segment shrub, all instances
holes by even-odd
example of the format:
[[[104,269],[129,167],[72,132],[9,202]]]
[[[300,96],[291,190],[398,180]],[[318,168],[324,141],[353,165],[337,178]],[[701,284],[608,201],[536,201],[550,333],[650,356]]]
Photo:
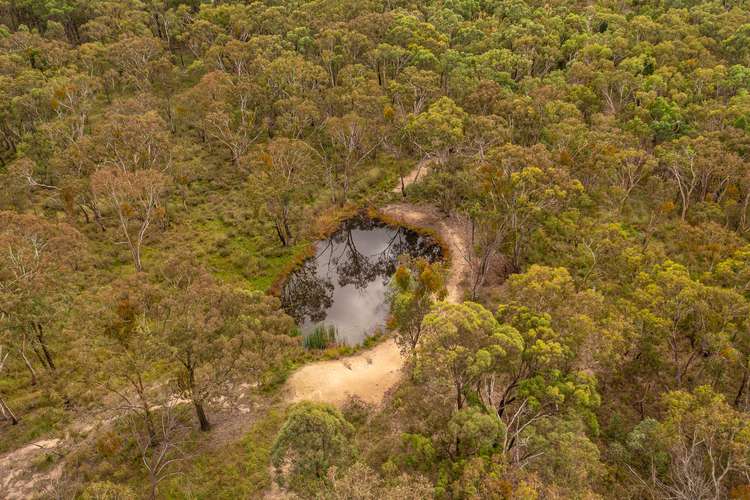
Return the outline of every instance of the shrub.
[[[135,500],[137,497],[131,489],[124,485],[116,484],[108,481],[89,483],[79,497],[83,500]]]
[[[277,475],[277,483],[306,496],[319,489],[328,483],[327,473],[331,466],[344,467],[351,463],[354,453],[351,437],[355,429],[343,416],[340,411],[328,404],[323,403],[303,402],[294,406],[279,433],[273,446],[271,456]]]

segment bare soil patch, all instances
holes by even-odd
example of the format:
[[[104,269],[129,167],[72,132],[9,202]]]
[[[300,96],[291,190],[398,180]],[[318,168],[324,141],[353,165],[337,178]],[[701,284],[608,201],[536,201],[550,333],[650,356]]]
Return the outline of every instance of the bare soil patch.
[[[292,375],[287,382],[288,397],[290,402],[305,400],[325,402],[340,406],[351,396],[356,396],[371,404],[380,404],[385,393],[399,380],[403,363],[398,347],[393,339],[388,339],[373,348],[356,355],[335,360],[312,363],[301,368]]]

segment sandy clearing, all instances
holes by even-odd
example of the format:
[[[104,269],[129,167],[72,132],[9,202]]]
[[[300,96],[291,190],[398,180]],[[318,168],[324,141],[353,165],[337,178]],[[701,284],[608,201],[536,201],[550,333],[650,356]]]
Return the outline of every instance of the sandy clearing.
[[[294,373],[287,382],[289,402],[297,402],[303,400],[326,402],[339,406],[346,402],[350,396],[356,396],[371,404],[380,404],[385,393],[400,379],[403,362],[398,347],[393,339],[388,339],[373,348],[356,355],[335,360],[310,363]]]
[[[54,438],[34,442],[6,454],[0,458],[0,497],[9,500],[22,500],[46,492],[52,482],[60,478],[63,464],[59,463],[49,470],[36,473],[30,471],[28,467],[18,466],[32,464],[43,460],[47,453],[54,453],[64,442],[60,439]]]

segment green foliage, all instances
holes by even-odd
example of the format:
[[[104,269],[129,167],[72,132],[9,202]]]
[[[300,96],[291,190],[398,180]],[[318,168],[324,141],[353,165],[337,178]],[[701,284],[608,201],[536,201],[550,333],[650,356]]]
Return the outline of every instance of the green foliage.
[[[321,403],[302,402],[290,409],[287,419],[276,437],[271,453],[272,462],[276,470],[278,483],[300,493],[311,493],[325,485],[329,468],[333,466],[341,467],[351,463],[354,453],[351,437],[354,430],[339,411],[330,405]]]
[[[0,408],[12,409],[19,422],[0,412],[3,452],[94,425],[91,434],[100,433],[95,403],[121,416],[124,395],[129,416],[159,423],[150,410],[178,397],[217,410],[217,432],[195,438],[195,452],[159,490],[168,497],[261,497],[270,484],[271,442],[282,424],[282,412],[253,415],[250,434],[238,440],[243,414],[226,406],[248,396],[265,409],[300,356],[299,341],[286,335],[293,327],[275,299],[265,295],[334,218],[403,197],[451,246],[453,279],[475,303],[445,304],[443,269],[423,262],[403,262],[390,285],[391,323],[402,350],[414,353],[400,382],[380,408],[357,414],[356,438],[334,410],[310,406],[290,421],[334,436],[327,445],[302,431],[305,443],[276,450],[318,467],[286,482],[303,495],[330,498],[580,498],[739,497],[746,493],[747,424],[750,405],[749,283],[750,187],[750,28],[747,2],[679,0],[626,2],[483,0],[268,2],[0,0],[0,353],[7,354],[0,380]],[[91,497],[127,495],[119,484],[140,487],[148,478],[120,421],[113,427],[124,452],[122,461],[86,469],[87,438],[66,458],[57,491],[29,491],[21,480],[36,470],[7,474],[24,495],[51,495],[81,486]],[[188,253],[206,270],[177,279],[163,267]],[[336,340],[323,328],[304,341],[308,348],[322,349]],[[401,194],[391,190],[420,161],[419,179]],[[355,466],[348,442],[351,436],[362,450]],[[351,353],[345,345],[323,355]]]
[[[650,126],[654,134],[656,140],[660,142],[676,138],[682,135],[686,132],[686,124],[680,108],[676,103],[667,101],[663,98],[659,97],[654,102],[649,109],[652,119]]]
[[[505,325],[500,325],[489,311],[479,304],[471,302],[459,304],[439,302],[424,319],[425,339],[418,347],[417,369],[425,372],[432,376],[443,377],[448,380],[455,389],[455,400],[458,411],[462,408],[468,394],[482,375],[490,371],[494,366],[503,364],[505,360],[516,356],[523,348],[523,339],[516,329]]]
[[[430,106],[428,110],[412,118],[405,129],[407,133],[414,137],[414,141],[423,152],[424,156],[435,156],[441,164],[445,164],[449,158],[450,150],[460,144],[464,137],[464,126],[466,118],[466,113],[454,101],[447,97],[441,97]]]
[[[227,499],[242,497],[246,498],[255,496],[271,486],[272,480],[270,467],[271,451],[275,437],[285,420],[285,412],[277,408],[266,409],[253,423],[245,434],[237,441],[215,449],[202,450],[182,473],[169,481],[162,489],[168,498],[187,498],[193,495],[204,497]]]
[[[543,456],[531,467],[541,475],[542,480],[553,482],[562,495],[569,496],[575,496],[587,491],[590,485],[595,483],[604,472],[600,459],[599,449],[585,434],[578,423],[574,420],[550,419],[539,424],[530,432],[528,437],[532,449],[545,449],[549,451]]]
[[[105,481],[103,482],[96,482],[88,484],[80,495],[81,500],[132,500],[138,498],[133,491],[126,486],[116,484]]]
[[[662,420],[645,419],[629,434],[627,442],[630,450],[636,454],[641,473],[652,480],[656,488],[662,491],[672,491],[688,495],[708,495],[727,496],[727,475],[733,473],[744,473],[750,466],[746,457],[750,446],[750,425],[745,417],[726,403],[725,399],[707,386],[700,386],[691,392],[683,391],[671,391],[663,395],[662,402],[665,407],[665,414]]]
[[[396,331],[396,339],[402,352],[411,354],[417,346],[423,330],[422,326],[423,320],[435,301],[444,299],[446,294],[442,268],[439,263],[431,264],[423,259],[404,259],[397,269],[390,285],[390,315],[389,326]]]
[[[505,438],[505,424],[495,416],[487,414],[477,407],[469,407],[454,413],[447,425],[445,435],[446,445],[456,447],[454,457],[490,456],[499,442]]]
[[[403,448],[401,458],[406,466],[415,470],[430,471],[435,462],[436,452],[430,439],[420,435],[406,433],[401,436]]]

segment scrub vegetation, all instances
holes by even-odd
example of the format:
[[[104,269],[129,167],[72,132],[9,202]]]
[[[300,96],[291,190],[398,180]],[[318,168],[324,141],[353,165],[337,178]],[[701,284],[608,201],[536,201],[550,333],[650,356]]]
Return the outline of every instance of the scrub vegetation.
[[[746,498],[750,492],[750,6],[744,0],[257,0],[0,0],[0,498],[315,498],[338,499]],[[336,348],[335,328],[304,337],[276,298],[286,274],[311,254],[311,244],[362,209],[434,235],[445,248],[443,263],[403,258],[390,283],[390,338],[377,340],[379,357],[396,363],[377,398],[325,401],[313,385],[291,405],[286,378],[305,363],[354,351],[354,346]],[[373,362],[364,348],[337,373],[363,374]]]

